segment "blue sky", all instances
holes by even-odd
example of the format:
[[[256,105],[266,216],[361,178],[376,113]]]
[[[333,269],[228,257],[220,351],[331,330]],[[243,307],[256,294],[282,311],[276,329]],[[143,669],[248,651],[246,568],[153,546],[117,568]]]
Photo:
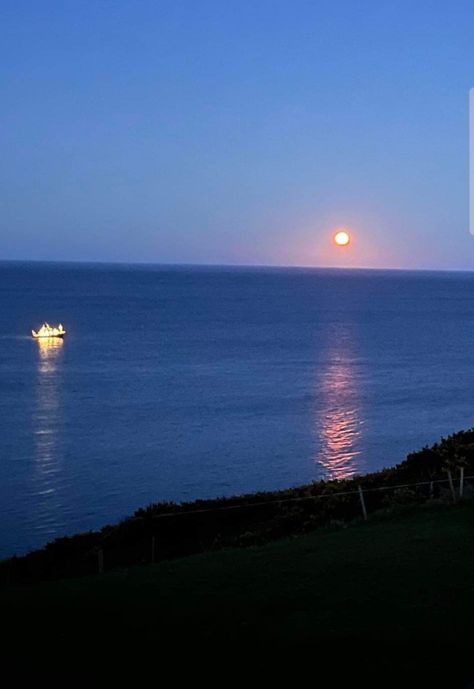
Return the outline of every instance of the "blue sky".
[[[3,0],[0,10],[1,149],[0,184],[0,259],[15,259],[355,266],[460,269],[474,269],[474,238],[468,234],[467,173],[468,90],[474,85],[474,5],[470,2],[357,2],[251,1],[150,2],[141,0],[29,2]],[[336,250],[330,241],[332,229],[349,226],[355,239],[348,250]]]

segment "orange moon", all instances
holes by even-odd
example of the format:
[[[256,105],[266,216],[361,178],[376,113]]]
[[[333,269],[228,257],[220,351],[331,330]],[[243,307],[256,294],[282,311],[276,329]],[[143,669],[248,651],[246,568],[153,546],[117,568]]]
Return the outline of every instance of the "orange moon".
[[[350,243],[351,239],[351,238],[350,234],[346,231],[341,230],[341,231],[336,232],[333,238],[336,245],[342,247],[346,246]]]

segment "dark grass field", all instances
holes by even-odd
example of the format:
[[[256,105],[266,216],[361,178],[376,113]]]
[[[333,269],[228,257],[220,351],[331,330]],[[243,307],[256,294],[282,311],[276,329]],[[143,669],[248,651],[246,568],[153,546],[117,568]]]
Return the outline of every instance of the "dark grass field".
[[[469,687],[474,675],[474,503],[470,501],[456,506],[411,507],[372,517],[371,521],[337,529],[319,529],[310,534],[258,547],[212,552],[152,566],[132,568],[94,577],[6,589],[0,591],[1,621],[6,638],[3,648],[6,659],[39,659],[42,669],[62,663],[80,670],[92,663],[111,673],[131,672],[137,677],[150,671],[158,678],[171,671],[175,678],[220,677],[224,683],[243,673],[248,683],[266,678],[294,678],[309,673],[310,685],[331,686]]]

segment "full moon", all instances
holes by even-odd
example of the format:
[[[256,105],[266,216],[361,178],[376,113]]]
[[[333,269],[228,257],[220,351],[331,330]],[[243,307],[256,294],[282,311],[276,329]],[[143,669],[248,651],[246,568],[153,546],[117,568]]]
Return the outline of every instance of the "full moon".
[[[351,239],[350,234],[346,231],[338,231],[334,236],[334,241],[337,246],[346,246],[350,243]]]

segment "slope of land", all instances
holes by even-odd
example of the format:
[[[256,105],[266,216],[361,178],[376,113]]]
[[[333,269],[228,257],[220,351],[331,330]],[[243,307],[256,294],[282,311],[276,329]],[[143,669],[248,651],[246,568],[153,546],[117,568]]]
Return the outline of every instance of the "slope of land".
[[[453,506],[429,504],[400,508],[373,516],[370,521],[339,528],[320,528],[308,534],[259,546],[209,552],[153,565],[124,569],[98,576],[6,588],[0,591],[3,629],[8,630],[7,655],[22,654],[23,658],[65,659],[77,666],[98,658],[112,670],[134,657],[137,671],[173,669],[176,679],[186,671],[193,676],[225,672],[227,678],[242,671],[256,673],[247,679],[288,673],[295,678],[300,670],[312,671],[315,686],[375,686],[466,687],[474,676],[472,646],[474,611],[474,502],[469,501]]]
[[[99,530],[58,538],[39,550],[0,562],[0,585],[25,584],[46,580],[85,576],[104,569],[109,570],[186,556],[224,547],[259,545],[279,539],[311,532],[317,527],[338,523],[348,524],[361,516],[361,497],[359,491],[363,489],[365,507],[371,515],[377,511],[402,504],[421,505],[438,499],[455,501],[458,496],[472,494],[474,485],[474,428],[445,438],[431,447],[412,453],[399,465],[373,473],[341,480],[319,481],[283,490],[181,503],[160,502],[138,510],[130,517]]]

